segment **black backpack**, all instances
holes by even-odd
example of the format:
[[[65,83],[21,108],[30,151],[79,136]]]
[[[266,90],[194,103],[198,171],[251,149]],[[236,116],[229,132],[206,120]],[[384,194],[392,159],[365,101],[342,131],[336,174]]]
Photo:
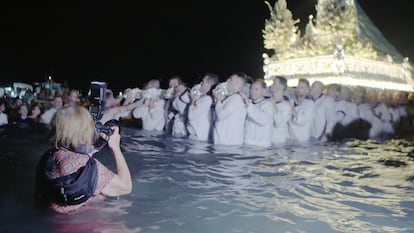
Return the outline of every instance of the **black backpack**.
[[[55,178],[51,178],[51,172],[54,164],[53,157],[53,151],[48,151],[49,155],[46,161],[44,173],[45,177],[46,187],[52,200],[56,203],[60,204],[71,205],[76,205],[84,202],[90,198],[94,194],[96,187],[98,176],[96,161],[91,156],[86,164],[75,172],[66,176]]]

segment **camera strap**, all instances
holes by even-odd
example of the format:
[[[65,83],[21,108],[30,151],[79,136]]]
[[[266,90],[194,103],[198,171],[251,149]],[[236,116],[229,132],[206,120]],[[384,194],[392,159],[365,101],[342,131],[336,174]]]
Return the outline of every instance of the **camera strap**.
[[[74,149],[68,147],[64,147],[67,149],[77,153],[92,155],[92,153],[97,152],[99,152],[107,143],[107,142],[104,138],[100,137],[99,138],[95,144],[81,144],[77,147]]]
[[[96,149],[95,145],[87,144],[80,144],[78,147],[73,150],[74,152],[78,153],[87,154],[91,154],[95,149],[96,151]]]

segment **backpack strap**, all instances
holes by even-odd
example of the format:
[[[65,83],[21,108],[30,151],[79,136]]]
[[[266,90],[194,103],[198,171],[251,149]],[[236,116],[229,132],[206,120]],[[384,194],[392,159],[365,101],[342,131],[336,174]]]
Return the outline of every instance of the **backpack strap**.
[[[86,201],[94,194],[96,187],[98,176],[97,166],[94,158],[90,157],[86,164],[75,172],[74,173],[56,178],[52,178],[51,174],[54,164],[54,157],[52,152],[47,161],[45,168],[45,173],[48,184],[53,196],[53,201],[59,204],[70,205],[76,205]]]

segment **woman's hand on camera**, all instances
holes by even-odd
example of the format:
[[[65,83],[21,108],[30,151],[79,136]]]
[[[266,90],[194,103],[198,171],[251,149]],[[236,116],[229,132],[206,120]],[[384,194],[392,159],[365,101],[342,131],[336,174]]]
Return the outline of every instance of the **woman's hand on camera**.
[[[110,128],[114,129],[113,130],[113,134],[110,136],[109,137],[107,141],[108,141],[108,145],[112,150],[119,149],[120,149],[120,140],[119,127],[114,126]]]

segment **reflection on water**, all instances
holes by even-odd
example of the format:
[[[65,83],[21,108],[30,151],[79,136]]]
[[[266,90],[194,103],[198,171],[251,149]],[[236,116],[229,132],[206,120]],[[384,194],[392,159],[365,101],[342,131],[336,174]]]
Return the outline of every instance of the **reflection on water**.
[[[124,218],[128,213],[127,208],[132,208],[132,202],[128,200],[115,200],[109,201],[107,201],[84,211],[79,214],[66,216],[67,215],[50,215],[48,222],[53,230],[57,232],[106,232],[110,233],[115,232],[120,232],[133,233],[142,231],[139,227],[128,227]]]
[[[8,221],[0,226],[0,232],[194,232],[414,232],[414,171],[413,167],[414,143],[410,140],[392,140],[384,142],[366,141],[350,141],[339,144],[292,145],[281,148],[266,149],[251,147],[225,147],[169,137],[132,128],[122,128],[122,146],[133,177],[133,194],[116,198],[109,198],[77,215],[66,216],[40,212],[33,207],[32,197],[35,165],[42,152],[47,148],[47,140],[41,135],[20,136],[12,140],[11,133],[0,134],[1,145],[0,152],[1,186],[5,188],[0,197],[0,217]],[[110,168],[115,169],[111,156],[105,148],[97,157]]]

